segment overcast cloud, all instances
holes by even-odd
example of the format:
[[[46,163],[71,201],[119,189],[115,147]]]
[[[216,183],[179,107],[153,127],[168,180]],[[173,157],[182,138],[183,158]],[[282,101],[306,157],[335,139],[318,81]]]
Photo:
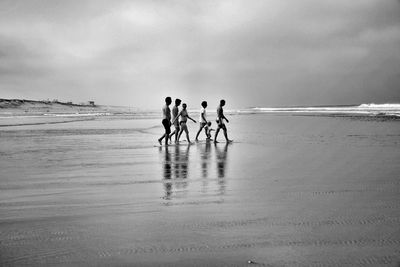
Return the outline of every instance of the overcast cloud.
[[[400,102],[400,2],[396,0],[316,0],[170,1],[86,1],[32,0],[26,1],[0,0],[0,98],[53,99],[76,102],[94,100],[101,104],[126,105],[152,109],[161,105],[165,96],[180,97],[192,108],[197,107],[204,98],[212,105],[217,105],[219,98],[225,98],[229,107],[300,105],[313,105]]]

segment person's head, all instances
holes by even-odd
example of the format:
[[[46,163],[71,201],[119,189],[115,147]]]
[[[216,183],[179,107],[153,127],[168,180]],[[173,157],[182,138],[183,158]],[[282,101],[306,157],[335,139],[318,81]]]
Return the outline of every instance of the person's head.
[[[224,106],[225,104],[225,100],[221,99],[223,100],[220,100],[220,106]]]
[[[168,105],[169,105],[173,102],[172,101],[171,97],[166,97],[165,99],[165,103]]]
[[[212,123],[209,121],[207,124],[207,126],[209,126],[210,127]]]
[[[187,105],[188,104],[184,103],[182,105],[183,109],[186,109]]]
[[[175,105],[178,106],[181,104],[181,100],[177,98],[176,100],[175,98]]]
[[[202,101],[201,106],[204,108],[208,107],[207,106],[207,101]]]

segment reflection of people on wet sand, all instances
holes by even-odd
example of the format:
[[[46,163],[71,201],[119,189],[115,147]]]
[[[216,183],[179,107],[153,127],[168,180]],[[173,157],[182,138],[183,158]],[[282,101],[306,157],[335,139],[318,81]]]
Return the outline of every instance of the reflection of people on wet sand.
[[[174,162],[174,166],[173,170],[174,174],[174,177],[179,177],[180,175],[180,148],[179,146],[175,146]]]
[[[172,169],[171,158],[170,153],[168,149],[168,146],[166,146],[165,149],[165,155],[163,169],[163,174],[165,182],[164,181],[165,195],[164,199],[170,199],[172,192],[172,184],[171,180],[172,176]],[[162,151],[161,149],[160,147],[160,151]]]
[[[189,133],[186,123],[187,125],[187,119],[189,119],[196,123],[196,121],[189,116],[186,107],[187,109],[187,105],[185,103],[182,105],[182,109],[179,113],[178,116],[174,119],[172,123],[174,123],[180,116],[181,118],[180,124],[181,128],[181,129],[179,133],[177,142],[179,142],[180,137],[183,132],[184,131],[185,131],[187,140],[190,144],[191,142],[189,137]]]
[[[232,142],[232,140],[229,140],[228,137],[227,133],[227,129],[224,123],[224,119],[228,124],[229,122],[229,121],[224,115],[223,111],[223,107],[225,104],[225,100],[220,100],[220,104],[217,109],[217,116],[216,120],[217,124],[217,129],[215,133],[214,142],[217,143],[217,137],[220,130],[221,129],[223,129],[226,142]]]
[[[188,184],[187,177],[188,179],[189,167],[189,151],[191,146],[186,146],[186,148],[182,151],[180,146],[175,146],[179,149],[176,150],[178,154],[175,157],[175,167],[179,170],[174,172],[178,175],[175,176],[176,179],[175,184],[177,189],[177,193],[185,193],[185,190],[181,190],[186,188]]]
[[[227,155],[229,143],[226,143],[223,150],[221,150],[216,144],[215,147],[217,163],[218,183],[220,187],[220,193],[222,196],[225,192],[225,174],[227,158]]]
[[[190,147],[191,146],[187,146],[185,151],[183,152],[181,151],[179,146],[176,146],[175,165],[177,171],[175,171],[176,175],[175,178],[187,179],[188,175],[189,153]]]
[[[162,109],[163,114],[163,118],[162,123],[164,127],[165,131],[165,132],[158,140],[161,146],[162,144],[162,139],[165,138],[165,145],[168,145],[169,135],[171,131],[170,129],[171,123],[171,114],[169,106],[172,102],[171,97],[166,97],[165,100],[165,104]]]
[[[201,161],[202,176],[203,178],[207,178],[208,176],[208,163],[210,155],[211,143],[209,142],[208,141],[205,145],[205,146],[201,146],[201,148],[205,147],[203,148],[205,149],[201,149]]]
[[[171,153],[170,148],[172,146],[166,146],[164,151],[163,170],[163,175],[165,195],[164,198],[168,200],[172,199],[173,189],[173,185],[179,188],[187,188],[187,183],[186,178],[187,180],[189,170],[188,166],[189,162],[189,151],[191,146],[186,147],[185,151],[181,151],[180,146],[175,146],[174,157],[171,157]],[[160,147],[160,152],[163,152],[162,147]]]
[[[208,183],[207,179],[209,175],[209,162],[211,147],[211,143],[209,142],[205,142],[207,143],[203,146],[198,146],[202,149],[200,151],[201,161],[201,168],[203,181],[202,182],[202,191],[203,193],[207,192],[207,189]]]

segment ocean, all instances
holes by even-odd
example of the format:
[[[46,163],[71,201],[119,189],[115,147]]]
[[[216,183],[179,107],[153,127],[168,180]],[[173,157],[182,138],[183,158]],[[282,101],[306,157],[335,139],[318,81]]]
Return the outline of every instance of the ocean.
[[[101,119],[105,117],[111,117],[114,119],[155,119],[161,117],[160,110],[144,110],[128,107],[100,106],[91,110],[86,109],[82,111],[78,109],[63,109],[52,110],[47,108],[23,109],[0,109],[0,127],[42,124],[65,123],[76,121],[83,121]],[[381,119],[392,119],[396,120],[400,118],[400,104],[360,104],[362,105],[344,106],[324,106],[302,107],[255,107],[239,109],[226,109],[224,113],[232,115],[255,114],[278,114],[295,115],[328,116],[363,117],[372,119],[376,118]],[[189,114],[196,119],[199,114],[199,110],[189,110]],[[210,117],[215,117],[215,110],[210,108],[207,111]]]

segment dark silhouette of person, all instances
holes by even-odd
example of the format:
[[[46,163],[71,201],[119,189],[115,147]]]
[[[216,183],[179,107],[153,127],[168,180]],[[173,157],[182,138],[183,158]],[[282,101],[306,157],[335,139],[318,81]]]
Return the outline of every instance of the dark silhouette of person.
[[[177,143],[178,139],[178,135],[180,131],[180,125],[178,120],[175,120],[179,113],[179,107],[181,103],[181,100],[176,98],[174,107],[172,109],[172,119],[174,122],[173,124],[175,129],[169,136],[170,140],[173,138],[171,137],[175,135],[175,143]]]
[[[163,114],[162,125],[164,126],[165,132],[158,140],[161,146],[162,144],[162,139],[166,138],[165,139],[165,143],[166,147],[168,145],[169,135],[171,132],[170,125],[171,127],[171,112],[169,106],[172,102],[172,101],[171,97],[166,97],[165,100],[165,104],[162,109]]]
[[[223,112],[223,108],[225,105],[225,100],[220,100],[220,104],[217,108],[217,116],[216,120],[217,124],[217,129],[215,133],[214,142],[217,143],[217,137],[220,130],[223,129],[225,138],[227,143],[233,142],[230,139],[229,141],[227,133],[227,129],[225,125],[224,120],[228,123],[229,123],[229,120],[225,117]]]

